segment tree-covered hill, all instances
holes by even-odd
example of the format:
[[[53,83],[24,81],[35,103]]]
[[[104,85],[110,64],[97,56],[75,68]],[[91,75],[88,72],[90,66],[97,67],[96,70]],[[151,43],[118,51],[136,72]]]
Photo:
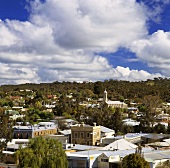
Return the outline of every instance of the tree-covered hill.
[[[0,86],[0,91],[1,97],[2,97],[4,93],[11,92],[18,92],[21,90],[27,89],[35,91],[37,91],[42,94],[62,94],[77,93],[87,97],[92,96],[97,97],[101,97],[103,96],[103,92],[106,88],[108,92],[108,98],[112,100],[131,99],[135,99],[133,100],[138,101],[147,95],[159,96],[163,101],[170,102],[170,79],[164,78],[166,79],[160,78],[156,78],[153,80],[141,81],[137,82],[123,81],[113,80],[109,80],[93,82],[85,82],[81,83],[73,82],[59,82],[57,81],[52,83],[48,83],[32,84],[34,83],[27,84],[29,83],[18,85],[4,85]]]

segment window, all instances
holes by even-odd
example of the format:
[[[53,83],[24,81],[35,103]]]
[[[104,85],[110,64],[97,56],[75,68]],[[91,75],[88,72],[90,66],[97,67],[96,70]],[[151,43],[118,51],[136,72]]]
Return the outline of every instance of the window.
[[[80,134],[81,139],[82,138],[84,138],[84,133],[82,131]]]
[[[78,135],[76,131],[74,134],[74,138],[78,138]]]
[[[101,162],[108,162],[108,159],[102,158],[101,157]]]
[[[90,145],[90,141],[87,141],[87,145]]]
[[[88,139],[90,137],[90,133],[88,131],[87,136]]]

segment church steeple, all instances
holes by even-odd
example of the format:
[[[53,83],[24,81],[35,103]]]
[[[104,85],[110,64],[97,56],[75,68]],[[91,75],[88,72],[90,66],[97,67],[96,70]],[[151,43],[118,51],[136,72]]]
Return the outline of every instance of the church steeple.
[[[107,97],[107,93],[106,88],[103,95],[103,101],[106,103],[108,101]]]

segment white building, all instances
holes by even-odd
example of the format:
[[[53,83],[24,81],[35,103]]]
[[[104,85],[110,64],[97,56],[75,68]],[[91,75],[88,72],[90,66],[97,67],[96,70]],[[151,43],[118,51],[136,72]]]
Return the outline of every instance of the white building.
[[[128,106],[126,103],[118,101],[114,101],[108,100],[107,96],[107,92],[105,89],[103,97],[104,104],[105,103],[109,106],[107,107],[120,108],[127,108]]]

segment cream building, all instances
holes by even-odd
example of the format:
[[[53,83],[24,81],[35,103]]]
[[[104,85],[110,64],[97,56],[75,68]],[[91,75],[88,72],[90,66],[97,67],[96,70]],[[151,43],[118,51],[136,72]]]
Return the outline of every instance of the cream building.
[[[96,126],[96,123],[94,123],[94,126],[87,125],[82,122],[82,123],[75,126],[72,126],[71,129],[71,143],[74,144],[91,145],[99,145],[101,134],[100,126]]]

